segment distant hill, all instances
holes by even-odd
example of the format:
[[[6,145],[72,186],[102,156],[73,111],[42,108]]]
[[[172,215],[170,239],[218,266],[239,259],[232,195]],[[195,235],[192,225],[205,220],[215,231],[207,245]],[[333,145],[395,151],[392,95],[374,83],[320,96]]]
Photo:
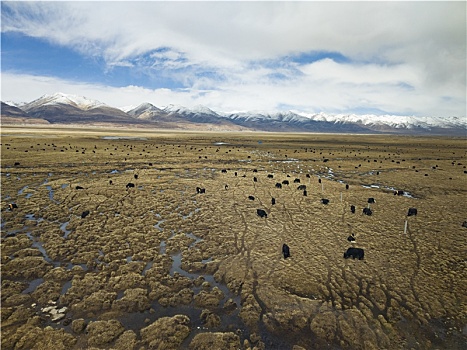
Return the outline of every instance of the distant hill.
[[[48,121],[44,120],[45,119],[31,117],[31,116],[21,109],[15,106],[13,106],[3,102],[1,102],[1,123],[4,124],[48,124]]]
[[[157,128],[230,131],[249,130],[280,132],[313,132],[336,133],[392,133],[415,134],[445,134],[463,136],[467,136],[467,119],[463,117],[422,117],[410,116],[338,114],[334,115],[322,113],[309,113],[296,111],[254,112],[224,113],[214,111],[205,106],[196,106],[191,108],[175,105],[160,108],[146,102],[138,106],[121,109],[107,105],[99,101],[80,96],[58,93],[51,95],[45,95],[31,102],[23,104],[19,107],[2,102],[2,124],[14,122],[15,118],[21,118],[21,123],[85,124],[90,125],[103,125],[107,124]]]

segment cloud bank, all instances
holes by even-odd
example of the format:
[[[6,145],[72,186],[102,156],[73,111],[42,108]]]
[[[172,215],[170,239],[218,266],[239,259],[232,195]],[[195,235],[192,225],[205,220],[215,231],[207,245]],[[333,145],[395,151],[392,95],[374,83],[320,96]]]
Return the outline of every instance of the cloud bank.
[[[466,2],[162,2],[156,2],[2,2],[2,35],[18,34],[44,41],[49,45],[71,49],[86,59],[102,62],[102,81],[87,81],[62,77],[60,73],[45,75],[13,69],[2,71],[2,100],[31,100],[45,94],[59,91],[92,97],[112,105],[127,105],[148,102],[161,106],[173,103],[190,107],[200,103],[218,111],[291,109],[333,113],[385,113],[405,115],[466,116]],[[124,75],[126,79],[120,83],[114,79],[110,84],[105,77]]]

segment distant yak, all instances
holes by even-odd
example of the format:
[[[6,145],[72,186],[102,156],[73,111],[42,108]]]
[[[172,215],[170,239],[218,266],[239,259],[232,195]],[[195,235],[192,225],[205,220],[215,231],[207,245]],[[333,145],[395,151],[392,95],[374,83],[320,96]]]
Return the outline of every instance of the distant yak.
[[[370,216],[372,215],[372,210],[369,208],[363,208],[363,214]]]
[[[18,207],[16,203],[9,203],[8,206],[11,212],[13,209],[17,209]]]
[[[133,183],[128,183],[126,186],[127,189],[132,188],[136,187],[135,186],[135,184]]]
[[[416,216],[417,214],[417,209],[415,208],[409,208],[408,211],[407,216]]]
[[[267,219],[267,214],[265,210],[261,209],[257,209],[257,215],[261,217],[261,218],[266,217]]]
[[[321,199],[322,204],[328,205],[327,204],[329,203],[329,199],[328,199],[322,198],[324,199]]]
[[[364,250],[361,248],[356,248],[350,247],[352,248],[348,248],[346,252],[345,252],[343,256],[345,259],[350,258],[357,259],[361,260],[364,259]]]
[[[351,205],[350,210],[352,211],[350,212],[354,214],[356,209],[354,205]]]
[[[290,249],[288,245],[284,243],[282,247],[282,252],[285,260],[286,259],[289,257],[290,257]]]

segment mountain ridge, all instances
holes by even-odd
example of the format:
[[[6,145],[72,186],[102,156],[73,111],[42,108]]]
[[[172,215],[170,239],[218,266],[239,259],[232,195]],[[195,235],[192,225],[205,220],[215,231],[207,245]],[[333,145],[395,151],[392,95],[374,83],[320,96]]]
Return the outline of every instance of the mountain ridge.
[[[81,96],[59,93],[49,95],[44,95],[28,103],[13,105],[2,101],[2,123],[7,123],[6,117],[13,118],[21,113],[22,121],[34,118],[42,119],[49,123],[70,124],[76,123],[83,124],[111,123],[115,124],[149,126],[164,128],[201,129],[271,131],[298,132],[355,133],[383,133],[434,134],[452,134],[465,136],[467,132],[467,119],[463,117],[426,117],[364,114],[342,114],[312,113],[294,110],[265,112],[217,112],[206,106],[198,105],[191,108],[173,104],[160,108],[146,101],[135,107],[117,108],[98,101]]]

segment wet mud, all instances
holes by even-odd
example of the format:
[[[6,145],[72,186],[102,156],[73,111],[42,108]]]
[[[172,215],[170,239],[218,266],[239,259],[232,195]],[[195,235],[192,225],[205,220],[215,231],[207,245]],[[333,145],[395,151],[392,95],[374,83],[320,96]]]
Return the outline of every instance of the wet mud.
[[[1,302],[2,349],[61,349],[383,349],[464,349],[467,343],[467,259],[466,205],[467,185],[465,140],[450,138],[286,134],[217,134],[81,131],[62,137],[50,131],[12,129],[2,137],[1,250],[2,293]],[[343,258],[348,247],[364,248],[364,259]],[[290,247],[290,256],[285,260],[281,252],[284,242]],[[407,217],[407,208],[418,208],[417,215]],[[363,215],[363,208],[371,208],[372,215]],[[258,208],[268,214],[261,217]]]

